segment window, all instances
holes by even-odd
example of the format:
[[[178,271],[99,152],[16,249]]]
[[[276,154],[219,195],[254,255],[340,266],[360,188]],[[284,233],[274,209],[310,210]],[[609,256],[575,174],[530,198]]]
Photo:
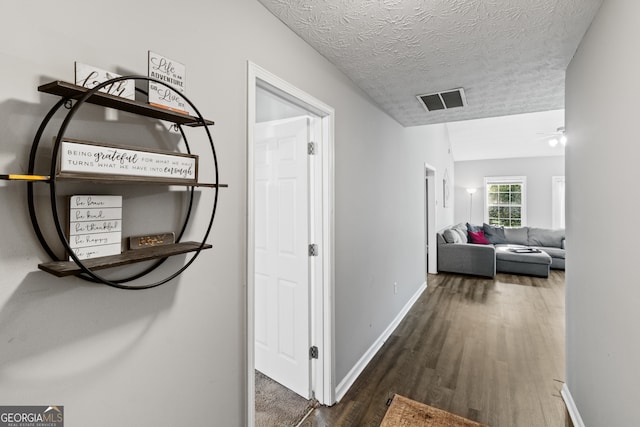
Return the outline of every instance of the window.
[[[485,193],[486,197],[485,206],[485,222],[491,225],[510,227],[520,227],[526,225],[526,177],[485,177]]]

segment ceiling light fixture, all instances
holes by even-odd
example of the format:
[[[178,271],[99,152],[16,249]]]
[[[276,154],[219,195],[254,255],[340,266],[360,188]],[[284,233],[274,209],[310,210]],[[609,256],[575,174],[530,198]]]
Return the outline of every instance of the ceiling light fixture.
[[[548,142],[551,147],[556,147],[559,143],[562,147],[566,146],[568,140],[565,134],[565,128],[563,127],[558,127],[552,138],[548,140]]]
[[[566,146],[567,140],[567,139],[566,135],[563,134],[560,138],[560,143],[564,146]]]

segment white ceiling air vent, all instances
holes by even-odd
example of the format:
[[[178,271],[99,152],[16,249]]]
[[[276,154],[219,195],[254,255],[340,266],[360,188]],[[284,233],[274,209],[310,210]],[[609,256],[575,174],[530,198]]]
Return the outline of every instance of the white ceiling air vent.
[[[428,111],[446,110],[447,109],[462,107],[466,105],[466,99],[463,87],[459,88],[431,94],[421,95],[417,95],[417,98]]]

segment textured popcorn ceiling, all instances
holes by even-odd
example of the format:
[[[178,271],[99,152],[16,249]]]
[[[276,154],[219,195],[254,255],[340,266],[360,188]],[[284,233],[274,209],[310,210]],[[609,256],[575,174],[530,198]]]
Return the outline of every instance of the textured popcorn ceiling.
[[[560,109],[564,108],[564,79],[565,71],[582,37],[603,0],[259,0],[262,4],[313,47],[344,72],[389,114],[404,126],[411,126]],[[459,87],[465,88],[468,107],[428,113],[415,96]]]

